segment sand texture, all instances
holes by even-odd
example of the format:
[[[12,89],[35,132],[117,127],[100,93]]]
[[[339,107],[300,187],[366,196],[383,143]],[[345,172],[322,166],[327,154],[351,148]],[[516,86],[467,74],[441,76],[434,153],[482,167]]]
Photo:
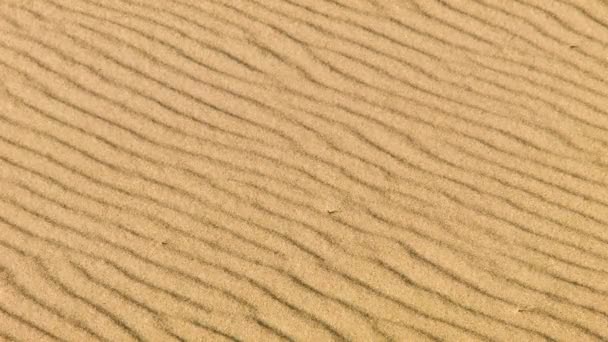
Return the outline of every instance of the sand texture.
[[[608,1],[597,0],[0,0],[0,341],[507,341],[608,341]]]

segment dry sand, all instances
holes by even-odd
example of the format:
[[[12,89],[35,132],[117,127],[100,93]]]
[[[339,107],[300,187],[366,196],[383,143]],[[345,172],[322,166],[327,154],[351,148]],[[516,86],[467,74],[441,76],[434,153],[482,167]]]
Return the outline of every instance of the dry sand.
[[[596,341],[608,339],[608,2],[597,0],[0,0],[0,338],[10,341],[440,341]]]

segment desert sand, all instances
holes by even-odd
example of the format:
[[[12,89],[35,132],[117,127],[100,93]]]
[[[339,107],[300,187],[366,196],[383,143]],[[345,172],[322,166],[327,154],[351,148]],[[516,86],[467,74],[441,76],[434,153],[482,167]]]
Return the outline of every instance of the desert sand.
[[[0,0],[0,339],[14,341],[607,341],[608,329],[608,2],[599,0]]]

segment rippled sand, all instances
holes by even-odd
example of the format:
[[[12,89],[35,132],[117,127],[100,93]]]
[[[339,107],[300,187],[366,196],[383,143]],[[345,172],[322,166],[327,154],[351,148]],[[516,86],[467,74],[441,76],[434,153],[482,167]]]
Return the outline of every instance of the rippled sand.
[[[608,341],[608,2],[593,0],[0,0],[0,338],[9,341],[388,341]]]

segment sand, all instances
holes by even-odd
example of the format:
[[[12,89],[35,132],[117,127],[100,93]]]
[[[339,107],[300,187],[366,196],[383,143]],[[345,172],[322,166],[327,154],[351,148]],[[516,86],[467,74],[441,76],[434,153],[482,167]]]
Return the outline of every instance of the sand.
[[[595,0],[0,0],[0,340],[18,341],[599,341],[608,339],[608,2]]]

